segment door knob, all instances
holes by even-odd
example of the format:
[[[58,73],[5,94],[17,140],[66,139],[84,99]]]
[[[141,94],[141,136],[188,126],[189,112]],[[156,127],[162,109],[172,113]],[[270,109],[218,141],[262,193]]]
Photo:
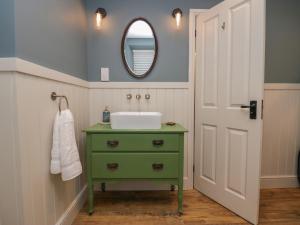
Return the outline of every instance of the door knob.
[[[250,105],[241,105],[240,108],[245,109],[245,108],[249,108],[249,118],[253,120],[256,119],[257,119],[257,102],[256,100],[252,100],[251,102],[250,100]]]

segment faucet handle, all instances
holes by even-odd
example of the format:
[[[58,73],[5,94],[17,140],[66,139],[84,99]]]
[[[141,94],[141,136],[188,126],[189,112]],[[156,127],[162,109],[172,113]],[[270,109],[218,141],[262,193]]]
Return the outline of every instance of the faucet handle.
[[[136,97],[137,100],[140,100],[141,99],[141,95],[139,94],[137,94]]]
[[[130,93],[126,95],[127,100],[133,99],[132,98],[132,93],[131,95]]]

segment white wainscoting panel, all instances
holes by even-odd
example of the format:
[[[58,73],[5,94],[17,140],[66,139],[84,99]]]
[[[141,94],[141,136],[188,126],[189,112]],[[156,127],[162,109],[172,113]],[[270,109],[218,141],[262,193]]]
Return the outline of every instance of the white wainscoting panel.
[[[265,84],[264,109],[264,119],[263,140],[262,163],[262,182],[261,184],[262,188],[275,188],[294,187],[299,186],[296,177],[298,152],[300,148],[300,84]]]
[[[21,186],[23,194],[23,206],[24,224],[36,225],[45,224],[55,224],[63,214],[86,183],[85,174],[76,179],[66,182],[62,181],[60,175],[50,175],[50,155],[52,143],[52,133],[53,121],[58,108],[58,101],[52,101],[49,96],[53,90],[58,94],[67,96],[69,101],[70,107],[74,117],[76,138],[81,160],[84,168],[85,159],[84,146],[85,135],[81,131],[88,126],[89,111],[88,102],[88,88],[81,87],[27,75],[16,74],[16,90],[18,131],[19,143],[19,156],[21,160],[20,171]]]
[[[0,174],[1,185],[0,190],[1,201],[0,206],[1,213],[0,224],[48,225],[59,224],[70,224],[76,213],[84,202],[86,180],[85,173],[77,179],[62,183],[60,176],[50,175],[49,170],[53,120],[59,104],[50,100],[50,92],[55,91],[68,97],[75,121],[76,137],[84,167],[85,158],[84,151],[85,135],[83,129],[102,120],[102,112],[107,104],[111,111],[158,111],[163,113],[163,122],[172,121],[180,123],[190,131],[185,136],[185,159],[184,163],[185,189],[193,189],[193,172],[194,96],[193,85],[188,83],[105,83],[87,82],[19,59],[0,60],[0,70],[1,134],[0,138],[2,147],[0,154],[1,169]],[[300,84],[266,84],[264,102],[264,123],[262,161],[262,188],[269,187],[294,187],[298,186],[296,178],[297,156],[300,146]],[[112,185],[111,189],[148,189],[148,184],[135,184]],[[134,96],[130,101],[125,98],[130,93]],[[151,94],[151,100],[145,100],[145,94]],[[138,94],[142,95],[140,102],[134,97]]]
[[[99,123],[102,119],[102,112],[105,108],[105,106],[109,106],[110,111],[114,112],[121,111],[157,111],[163,113],[162,122],[174,121],[179,123],[189,130],[189,133],[185,135],[184,169],[185,189],[193,189],[193,173],[192,169],[193,163],[193,121],[194,109],[193,98],[191,98],[192,92],[188,85],[184,84],[181,86],[176,83],[172,89],[172,85],[167,85],[164,87],[159,83],[155,89],[155,84],[152,84],[150,89],[149,84],[141,85],[140,83],[140,88],[134,88],[129,84],[127,89],[125,83],[116,87],[113,83],[111,88],[109,88],[110,84],[109,83],[104,87],[96,88],[94,84],[94,88],[90,89],[90,124]],[[143,185],[138,185],[135,182],[134,185],[121,184],[118,186],[111,186],[111,189],[145,189],[150,188]],[[128,94],[132,94],[132,100],[127,100],[126,95]],[[137,94],[141,94],[142,98],[139,100],[135,99]],[[145,100],[145,94],[150,94],[150,100]],[[156,187],[151,187],[152,189]]]
[[[17,174],[19,165],[18,164],[17,154],[16,119],[16,104],[15,100],[14,85],[15,79],[12,72],[0,72],[0,141],[1,145],[0,150],[0,216],[0,224],[14,224],[18,225],[21,224],[21,213],[18,207],[19,204],[21,204],[21,199],[20,192],[18,188],[19,183],[18,179],[15,175]]]
[[[10,205],[15,204],[11,209],[11,214],[1,215],[5,217],[3,222],[13,220],[14,222],[8,224],[21,225],[53,225],[60,221],[63,224],[70,224],[80,209],[84,201],[84,192],[86,185],[86,181],[85,170],[81,176],[70,181],[63,182],[60,175],[50,175],[50,158],[52,143],[52,128],[55,115],[58,110],[58,101],[52,101],[49,96],[53,90],[58,94],[67,95],[71,110],[74,116],[76,138],[81,160],[85,169],[85,135],[81,130],[89,126],[89,113],[88,88],[72,84],[65,83],[37,76],[16,72],[10,72],[10,79],[6,79],[6,86],[12,88],[10,98],[7,97],[5,107],[9,106],[5,113],[1,113],[11,124],[11,129],[6,130],[13,135],[8,137],[13,140],[14,147],[9,146],[13,158],[7,158],[8,162],[11,161],[11,165],[12,169],[0,167],[2,171],[8,171],[6,176],[9,184],[13,184],[10,188],[14,194],[15,200],[8,195],[1,199],[1,203]],[[7,77],[0,74],[2,81]],[[1,182],[2,189],[6,187]],[[12,107],[8,104],[11,100]],[[65,215],[67,208],[69,213]],[[12,182],[9,178],[14,178]],[[5,99],[1,99],[2,103]],[[9,153],[5,154],[9,157]]]

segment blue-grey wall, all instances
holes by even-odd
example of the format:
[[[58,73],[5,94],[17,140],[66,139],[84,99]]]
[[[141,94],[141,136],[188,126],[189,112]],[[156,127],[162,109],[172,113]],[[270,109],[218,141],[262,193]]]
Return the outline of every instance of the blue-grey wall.
[[[14,40],[15,35],[14,28],[15,30],[14,23],[14,1],[12,0],[1,0],[0,3],[0,31],[1,29],[0,38],[0,57],[11,57],[15,55],[15,38]]]
[[[86,25],[85,4],[84,0],[15,0],[16,42],[16,56],[44,66],[52,68],[83,79],[87,79],[86,54]]]
[[[87,25],[85,11],[85,4],[84,0],[1,0],[0,5],[0,26],[1,30],[0,41],[0,57],[18,57],[40,65],[48,67],[80,78],[87,80],[86,49],[86,31]]]
[[[190,8],[209,8],[222,1],[220,0],[140,0],[87,0],[88,30],[88,81],[100,81],[100,67],[110,67],[110,80],[119,82],[134,81],[173,82],[183,82],[188,81],[188,16]],[[152,72],[144,79],[138,80],[130,76],[124,67],[121,56],[121,39],[126,26],[134,17],[145,17],[153,26],[157,36],[159,49],[157,62]],[[95,29],[95,11],[98,7],[102,7],[106,9],[108,15],[103,21],[102,27],[99,31]],[[183,17],[181,29],[177,30],[174,19],[171,15],[173,9],[178,7],[183,10]]]
[[[86,0],[86,7],[88,23],[88,31],[87,27],[83,0],[0,0],[0,57],[19,57],[50,68],[84,79],[99,81],[101,67],[109,67],[111,81],[188,81],[188,12],[190,8],[208,8],[220,2],[221,0],[129,0],[124,1],[114,0]],[[266,75],[265,82],[270,83],[300,83],[300,77],[300,0],[267,0],[266,53]],[[158,38],[159,52],[157,64],[148,77],[142,80],[137,80],[131,77],[124,68],[120,53],[121,39],[124,29],[131,19],[140,16],[147,18],[153,25]],[[109,15],[105,19],[101,30],[96,30],[94,26],[94,12],[97,7],[105,7]],[[171,14],[172,8],[182,7],[184,15],[181,28],[177,30]],[[86,32],[88,37],[86,43]]]
[[[268,83],[300,83],[300,0],[267,0],[266,36],[266,59],[265,82]]]

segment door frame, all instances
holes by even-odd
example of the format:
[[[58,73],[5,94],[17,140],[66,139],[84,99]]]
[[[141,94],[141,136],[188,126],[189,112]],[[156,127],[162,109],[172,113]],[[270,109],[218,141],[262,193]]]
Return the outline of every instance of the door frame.
[[[204,13],[208,11],[208,9],[190,9],[189,14],[189,69],[188,74],[190,86],[190,91],[191,95],[189,100],[193,102],[193,138],[192,157],[191,155],[192,160],[189,161],[193,163],[194,164],[191,166],[188,168],[192,167],[192,181],[189,185],[193,190],[194,188],[194,180],[195,156],[194,158],[195,152],[195,85],[196,87],[195,79],[195,75],[196,71],[195,67],[196,53],[195,49],[196,45],[195,46],[196,40],[196,34],[195,36],[196,28],[196,17],[202,13]]]
[[[195,63],[195,58],[196,60],[195,53],[195,46],[196,38],[195,34],[196,28],[196,17],[202,13],[204,13],[208,11],[208,9],[190,9],[189,14],[189,82],[193,84],[194,88],[195,86]]]

